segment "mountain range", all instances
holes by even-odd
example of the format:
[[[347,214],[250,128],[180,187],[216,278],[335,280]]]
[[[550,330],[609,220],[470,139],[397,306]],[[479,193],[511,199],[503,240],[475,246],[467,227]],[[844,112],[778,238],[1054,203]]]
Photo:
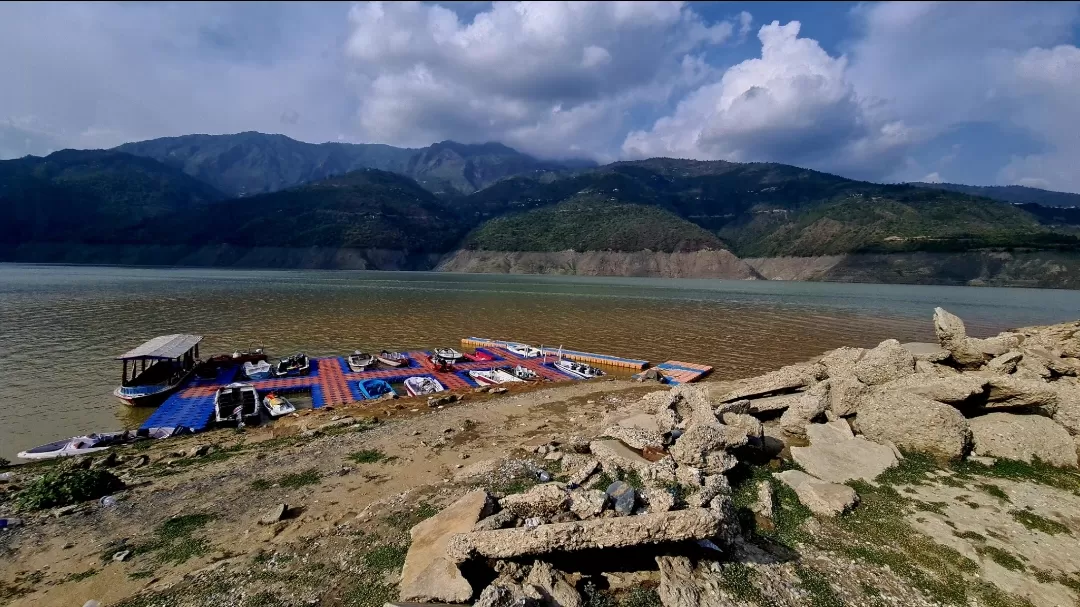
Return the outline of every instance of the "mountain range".
[[[1080,287],[1080,195],[1017,187],[984,187],[949,184],[875,184],[788,165],[658,158],[597,166],[584,161],[545,162],[497,143],[463,144],[448,141],[415,150],[375,144],[307,144],[282,136],[248,132],[234,135],[192,135],[125,144],[112,150],[66,150],[49,155],[0,162],[0,203],[9,217],[0,229],[0,260],[282,267],[339,267],[626,274],[925,282]],[[589,266],[581,255],[603,251],[603,261]],[[650,255],[663,256],[663,263],[642,262]]]

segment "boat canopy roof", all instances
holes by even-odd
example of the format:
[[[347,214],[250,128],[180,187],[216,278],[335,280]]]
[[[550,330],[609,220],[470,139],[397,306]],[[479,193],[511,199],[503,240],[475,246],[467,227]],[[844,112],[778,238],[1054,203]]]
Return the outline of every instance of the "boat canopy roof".
[[[202,340],[203,336],[183,334],[174,334],[172,335],[159,336],[149,340],[138,347],[133,349],[122,355],[117,357],[118,360],[143,359],[170,359],[179,357],[192,348]]]

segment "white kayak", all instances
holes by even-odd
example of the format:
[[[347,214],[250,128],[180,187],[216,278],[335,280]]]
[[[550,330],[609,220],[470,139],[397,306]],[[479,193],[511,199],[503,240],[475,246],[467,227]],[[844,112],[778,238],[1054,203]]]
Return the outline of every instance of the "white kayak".
[[[493,385],[523,381],[512,374],[501,369],[494,369],[486,371],[469,371],[470,377],[480,385]]]

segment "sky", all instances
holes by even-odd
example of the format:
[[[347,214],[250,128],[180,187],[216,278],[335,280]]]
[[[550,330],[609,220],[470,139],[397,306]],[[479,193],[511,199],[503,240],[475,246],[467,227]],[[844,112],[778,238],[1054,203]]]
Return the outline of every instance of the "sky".
[[[239,3],[95,2],[77,3],[3,2],[0,9],[0,159],[43,154],[62,148],[105,148],[132,141],[194,133],[221,134],[255,130],[312,142],[337,141],[419,147],[447,139],[469,143],[497,141],[542,158],[589,158],[602,162],[658,156],[786,163],[878,182],[923,180],[988,185],[1022,185],[1080,193],[1080,2],[714,3],[646,2]]]

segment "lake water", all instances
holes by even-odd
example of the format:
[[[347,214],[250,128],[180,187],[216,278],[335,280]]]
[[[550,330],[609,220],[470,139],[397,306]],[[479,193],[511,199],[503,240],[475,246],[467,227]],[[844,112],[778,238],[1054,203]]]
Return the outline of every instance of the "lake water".
[[[799,361],[841,345],[872,346],[890,336],[905,341],[933,341],[932,309],[939,304],[964,318],[972,335],[987,335],[1018,326],[1066,321],[1080,317],[1080,291],[746,281],[445,274],[412,272],[268,271],[51,266],[0,264],[0,456],[11,459],[20,449],[85,432],[137,426],[149,413],[124,406],[110,394],[120,378],[120,365],[113,357],[157,335],[181,332],[203,334],[202,356],[262,346],[273,356],[302,350],[311,355],[343,354],[353,350],[416,349],[445,345],[459,347],[461,337],[477,336],[524,341],[661,362],[672,359],[713,365],[718,378],[747,376]]]

